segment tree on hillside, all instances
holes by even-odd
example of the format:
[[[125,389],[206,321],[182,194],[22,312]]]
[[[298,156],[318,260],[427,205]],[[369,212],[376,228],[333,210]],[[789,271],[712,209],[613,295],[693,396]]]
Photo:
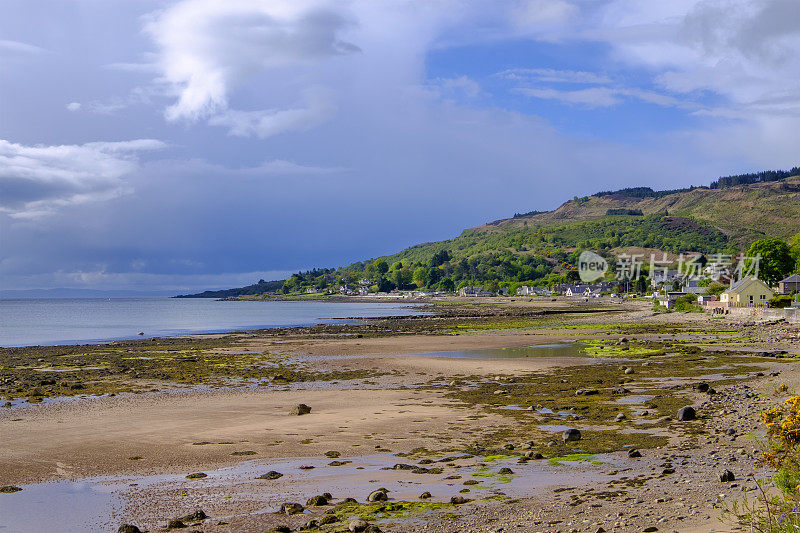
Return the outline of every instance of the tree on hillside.
[[[383,259],[378,259],[373,262],[373,267],[381,276],[387,273],[389,269],[387,262]]]
[[[426,285],[428,271],[425,267],[421,266],[415,269],[412,276],[412,280],[417,286],[417,287],[421,288]]]
[[[770,285],[775,285],[789,274],[794,271],[795,265],[795,261],[790,252],[789,244],[777,238],[767,238],[756,241],[752,244],[748,252],[748,257],[754,257],[760,254],[760,259],[758,273],[758,277]]]
[[[789,240],[790,252],[795,262],[795,266],[794,271],[800,274],[800,232],[793,237]]]
[[[446,278],[441,281],[440,286],[441,290],[445,291],[446,292],[453,292],[455,289],[455,285],[452,279],[450,278]]]

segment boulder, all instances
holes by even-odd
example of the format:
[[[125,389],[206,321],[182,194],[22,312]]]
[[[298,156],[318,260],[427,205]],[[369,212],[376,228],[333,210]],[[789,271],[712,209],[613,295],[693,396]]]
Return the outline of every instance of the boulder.
[[[642,457],[642,455],[640,451],[636,449],[630,449],[627,454],[629,458],[638,458]]]
[[[430,499],[432,496],[430,492],[427,491],[420,494],[419,499]]]
[[[141,533],[141,531],[137,526],[129,524],[122,524],[118,529],[118,533]]]
[[[257,477],[256,479],[261,479],[274,480],[279,478],[283,476],[283,474],[276,471],[270,471]]]
[[[317,495],[313,496],[307,500],[307,506],[323,506],[328,505],[328,499],[323,495]]]
[[[370,493],[367,498],[367,501],[370,502],[387,501],[388,500],[388,496],[386,492],[382,490],[377,490]]]
[[[735,475],[730,470],[726,470],[720,474],[718,479],[722,482],[731,482],[735,481]]]
[[[365,520],[358,518],[350,521],[348,525],[348,531],[355,533],[359,533],[365,531],[369,525]]]
[[[195,473],[191,473],[186,476],[186,479],[201,479],[207,477],[207,474],[206,474],[202,472],[197,472]]]
[[[301,504],[290,502],[282,504],[279,512],[282,514],[292,515],[301,513],[304,511],[304,507]]]
[[[179,519],[174,519],[169,521],[166,525],[166,529],[170,530],[173,529],[180,529],[185,528],[187,527],[185,523],[181,520]]]
[[[0,489],[0,493],[13,493],[18,492],[22,490],[22,488],[10,485],[5,485],[7,486],[1,486]]]
[[[204,520],[208,517],[202,509],[196,509],[194,512],[179,519],[185,522],[196,522]]]
[[[469,499],[465,498],[462,496],[454,496],[450,498],[450,503],[454,505],[459,505],[464,504],[470,501]]]
[[[311,412],[311,407],[305,404],[300,403],[293,407],[290,412],[290,415],[297,416],[308,414]]]
[[[709,389],[709,384],[704,382],[700,382],[695,385],[694,388],[695,389],[700,392],[707,392]]]
[[[678,410],[677,415],[677,419],[681,421],[690,421],[696,419],[696,414],[695,409],[691,406],[685,406]]]
[[[513,470],[507,467],[503,467],[505,468],[501,468],[498,472],[499,475],[510,475],[514,473]]]
[[[581,439],[581,433],[579,429],[573,428],[565,429],[562,434],[562,438],[565,443],[570,442],[577,441]]]

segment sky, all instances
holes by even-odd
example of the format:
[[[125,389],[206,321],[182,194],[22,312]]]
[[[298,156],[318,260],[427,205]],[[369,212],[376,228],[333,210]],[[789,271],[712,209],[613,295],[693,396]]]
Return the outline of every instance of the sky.
[[[0,19],[0,290],[62,287],[181,292],[243,285],[314,267],[333,267],[397,251],[417,243],[454,237],[464,229],[521,212],[552,209],[572,197],[629,186],[668,188],[707,184],[720,175],[796,166],[800,141],[800,11],[796,0],[495,0],[39,0],[3,0]]]

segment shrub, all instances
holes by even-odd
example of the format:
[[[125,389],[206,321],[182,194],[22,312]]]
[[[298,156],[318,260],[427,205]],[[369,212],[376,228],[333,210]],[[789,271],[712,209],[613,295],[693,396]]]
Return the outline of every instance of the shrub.
[[[779,308],[790,307],[792,302],[792,296],[785,294],[779,294],[771,298],[769,302],[769,306],[775,308]]]

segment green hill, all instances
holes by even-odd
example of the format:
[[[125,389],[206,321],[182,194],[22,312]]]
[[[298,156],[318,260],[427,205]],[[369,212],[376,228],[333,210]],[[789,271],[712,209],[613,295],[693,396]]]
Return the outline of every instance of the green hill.
[[[672,216],[689,218],[709,224],[726,234],[734,245],[744,248],[759,238],[770,236],[787,239],[800,231],[800,177],[795,176],[782,180],[712,189],[701,187],[660,196],[640,197],[626,195],[624,191],[604,193],[570,201],[553,211],[494,222],[481,227],[496,226],[506,229],[527,225],[560,225],[568,221],[601,219],[611,210],[618,209],[637,210],[646,215],[650,214],[667,213]]]
[[[669,253],[671,258],[685,252],[733,254],[746,251],[753,242],[767,236],[787,240],[800,232],[800,168],[789,171],[772,171],[720,178],[708,187],[694,187],[670,191],[656,191],[643,187],[603,192],[569,201],[552,211],[521,214],[466,230],[453,239],[416,245],[391,255],[355,263],[346,267],[297,273],[284,282],[279,292],[290,293],[304,292],[308,287],[335,289],[345,285],[367,285],[373,290],[424,288],[450,290],[465,284],[508,286],[513,290],[515,284],[549,285],[576,279],[577,257],[582,250],[595,250],[612,261],[622,253]],[[239,294],[256,294],[259,286],[236,290]]]
[[[771,174],[775,181],[757,181],[762,174],[722,178],[708,187],[695,187],[674,191],[654,191],[644,188],[605,192],[571,200],[550,212],[534,212],[488,223],[465,231],[456,238],[413,246],[398,253],[368,261],[359,262],[337,270],[336,283],[351,283],[367,277],[381,289],[422,287],[447,289],[468,283],[510,285],[521,283],[545,285],[574,279],[577,254],[586,249],[597,251],[611,259],[623,252],[666,253],[673,257],[682,252],[717,253],[736,253],[746,251],[752,242],[767,236],[786,240],[800,232],[800,177]],[[311,281],[301,274],[290,280],[288,289],[303,286]]]

